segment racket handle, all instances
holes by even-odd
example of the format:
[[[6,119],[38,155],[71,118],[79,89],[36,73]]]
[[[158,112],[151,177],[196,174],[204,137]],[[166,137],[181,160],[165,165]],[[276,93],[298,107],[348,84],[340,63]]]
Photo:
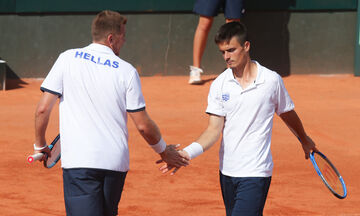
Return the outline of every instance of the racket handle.
[[[30,163],[35,162],[33,161],[39,160],[43,157],[44,153],[38,153],[28,156],[27,161]]]

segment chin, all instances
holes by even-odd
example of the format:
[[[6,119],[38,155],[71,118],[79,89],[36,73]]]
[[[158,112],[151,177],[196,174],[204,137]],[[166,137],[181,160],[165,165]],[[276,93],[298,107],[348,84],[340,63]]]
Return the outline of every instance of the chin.
[[[239,67],[241,65],[237,64],[230,64],[232,65],[228,65],[229,68],[234,69]]]

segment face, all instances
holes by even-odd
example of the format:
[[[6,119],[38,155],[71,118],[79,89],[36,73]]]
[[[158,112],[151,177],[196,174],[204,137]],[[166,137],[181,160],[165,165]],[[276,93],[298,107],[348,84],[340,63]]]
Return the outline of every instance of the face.
[[[249,57],[250,42],[246,41],[243,46],[239,43],[236,37],[234,37],[228,42],[224,41],[224,42],[218,44],[219,49],[222,54],[227,66],[233,69],[241,67],[245,65]]]
[[[110,46],[113,51],[116,55],[119,55],[121,49],[125,41],[125,25],[123,25],[121,30],[119,34],[111,34],[111,37],[109,38]]]

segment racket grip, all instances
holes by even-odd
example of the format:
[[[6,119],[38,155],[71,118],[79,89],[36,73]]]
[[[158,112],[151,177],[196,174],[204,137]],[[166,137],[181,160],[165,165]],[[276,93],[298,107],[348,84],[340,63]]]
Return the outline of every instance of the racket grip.
[[[43,157],[44,153],[38,153],[28,156],[27,161],[30,163],[35,162],[33,161],[39,160]]]

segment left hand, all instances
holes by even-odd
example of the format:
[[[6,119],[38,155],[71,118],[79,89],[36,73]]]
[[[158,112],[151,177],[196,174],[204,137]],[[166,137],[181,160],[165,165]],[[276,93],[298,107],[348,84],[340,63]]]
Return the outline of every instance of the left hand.
[[[160,153],[161,158],[162,158],[161,160],[172,166],[179,167],[183,166],[187,166],[189,163],[190,158],[185,156],[181,154],[180,153],[177,149],[180,145],[181,144],[176,144],[178,145],[167,145],[167,146],[164,152]]]
[[[160,166],[160,170],[164,173],[166,173],[171,170],[174,169],[171,175],[175,174],[176,171],[182,167],[180,166],[185,166],[189,165],[190,158],[186,151],[178,150],[176,149],[181,145],[179,144],[175,145],[168,145],[166,149],[163,153],[160,154],[162,159],[161,159],[155,162],[158,164],[163,162],[167,163],[161,167]]]

